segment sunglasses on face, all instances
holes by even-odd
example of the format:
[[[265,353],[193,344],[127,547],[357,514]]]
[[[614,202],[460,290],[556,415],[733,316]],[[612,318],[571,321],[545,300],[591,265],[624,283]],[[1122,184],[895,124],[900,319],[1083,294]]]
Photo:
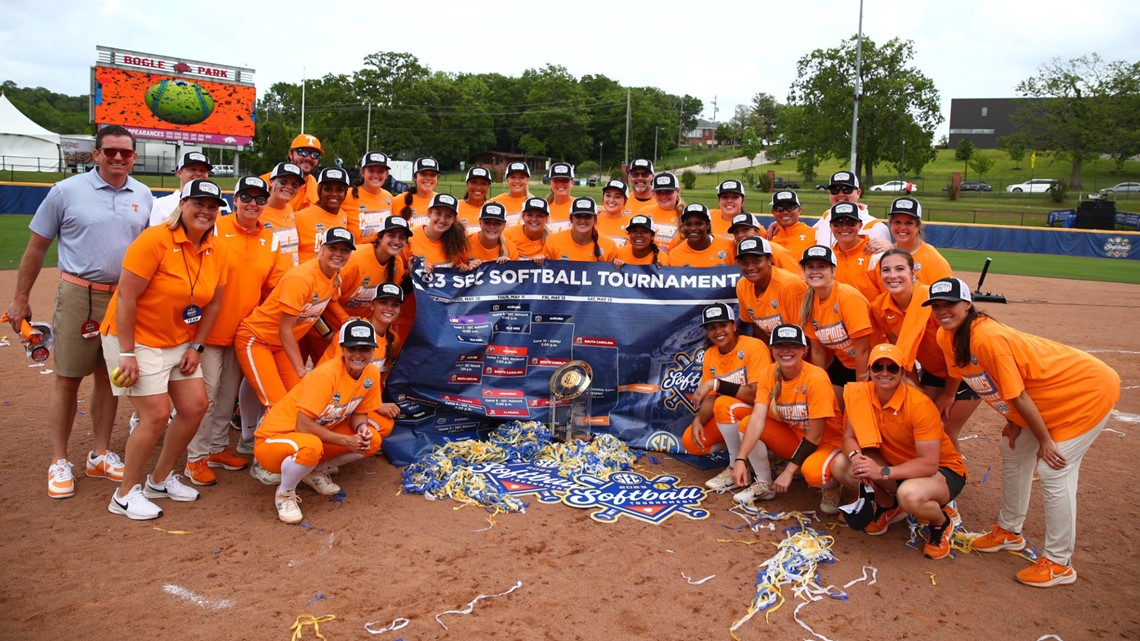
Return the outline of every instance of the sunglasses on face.
[[[238,194],[237,198],[243,203],[255,202],[257,205],[262,206],[267,203],[268,198],[264,196],[256,196],[247,193]]]
[[[124,159],[128,159],[133,156],[135,152],[131,149],[113,148],[104,148],[99,151],[109,159],[115,159],[116,157],[120,157]]]
[[[844,217],[844,218],[833,219],[831,222],[832,225],[838,227],[849,227],[856,226],[860,221],[856,219],[848,218]]]
[[[777,206],[773,208],[773,213],[790,213],[795,211],[800,208],[797,206]]]
[[[293,152],[302,158],[311,158],[314,160],[319,160],[321,156],[321,152],[315,150],[303,149],[294,149]]]
[[[885,370],[892,375],[897,375],[901,370],[899,365],[892,363],[876,362],[870,366],[871,373],[881,373]]]
[[[842,186],[830,186],[828,189],[829,193],[833,195],[837,195],[841,193],[850,195],[854,192],[854,188],[850,186],[844,185]]]

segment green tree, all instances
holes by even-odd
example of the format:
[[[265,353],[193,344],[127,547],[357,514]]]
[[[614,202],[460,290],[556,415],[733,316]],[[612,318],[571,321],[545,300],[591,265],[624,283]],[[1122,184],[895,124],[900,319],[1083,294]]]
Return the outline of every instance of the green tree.
[[[968,139],[963,138],[959,143],[955,151],[955,159],[964,162],[964,178],[968,177],[969,160],[974,156],[975,148],[972,142]]]
[[[906,140],[908,150],[931,147],[935,128],[943,121],[939,105],[939,95],[932,81],[912,65],[914,51],[913,42],[893,39],[880,46],[864,36],[855,167],[868,183],[874,183],[873,168],[878,162],[901,156],[902,140]],[[850,128],[855,90],[851,80],[855,77],[856,37],[851,37],[833,49],[818,49],[801,58],[797,64],[797,78],[790,87],[789,104],[803,110],[792,117],[794,128],[780,131],[788,145],[801,153],[810,152],[814,163],[825,158],[850,159]]]
[[[729,123],[722,123],[717,125],[714,132],[714,136],[719,144],[724,145],[729,145],[734,143],[736,131]]]
[[[762,141],[750,127],[745,129],[741,143],[741,151],[745,157],[749,158],[749,167],[753,166],[755,158],[760,152],[762,148]]]
[[[522,80],[528,87],[526,102],[529,106],[518,118],[519,126],[535,138],[542,141],[548,154],[555,158],[574,163],[589,158],[596,145],[589,133],[589,119],[586,108],[587,94],[577,81],[563,66],[548,65],[540,70],[529,69],[523,72]]]
[[[992,169],[996,161],[991,157],[985,154],[980,150],[976,150],[968,162],[969,167],[973,168],[976,173],[979,180],[982,179],[987,172]]]
[[[1020,169],[1020,162],[1025,158],[1026,152],[1026,146],[1022,137],[1015,135],[1000,136],[997,141],[997,147],[1006,153],[1010,160],[1015,163],[1015,169]]]
[[[753,96],[751,104],[751,111],[749,117],[749,124],[752,129],[759,137],[762,145],[766,146],[774,142],[778,129],[779,113],[781,106],[773,95],[765,93],[758,93]]]
[[[59,134],[95,134],[95,126],[89,122],[88,96],[69,96],[51,91],[42,87],[19,87],[11,80],[0,83],[0,91],[11,101],[14,106],[30,119],[46,129]]]

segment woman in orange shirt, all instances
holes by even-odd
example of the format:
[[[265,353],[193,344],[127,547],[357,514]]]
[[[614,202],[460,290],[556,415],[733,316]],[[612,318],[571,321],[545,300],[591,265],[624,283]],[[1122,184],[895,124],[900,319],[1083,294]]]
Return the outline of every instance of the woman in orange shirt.
[[[859,210],[854,204],[843,202],[832,206],[830,210],[830,228],[834,241],[832,248],[837,261],[836,280],[854,287],[868,300],[872,300],[882,292],[882,284],[878,274],[878,262],[882,253],[868,253],[868,238],[861,233],[862,223],[859,217]]]
[[[371,315],[376,293],[381,285],[389,283],[401,286],[407,273],[407,265],[403,254],[412,235],[406,220],[397,216],[388,216],[383,222],[379,236],[366,245],[360,245],[353,253],[346,264],[340,271],[340,293],[338,297],[330,301],[322,317],[332,332],[337,332],[342,324],[352,317],[362,318]],[[327,349],[335,348],[336,343],[332,342]]]
[[[659,248],[654,239],[656,230],[654,222],[649,216],[637,215],[632,217],[626,228],[628,236],[628,242],[618,248],[613,261],[615,268],[621,268],[624,264],[666,266],[670,265],[668,254]]]
[[[613,240],[619,248],[626,243],[625,225],[629,220],[630,211],[627,207],[628,198],[627,186],[621,180],[610,180],[604,186],[602,192],[602,209],[599,213],[598,226],[599,233]]]
[[[354,181],[342,207],[347,220],[347,227],[353,234],[358,244],[371,243],[379,234],[385,218],[391,214],[393,196],[384,187],[390,172],[388,155],[379,152],[366,152],[361,159],[360,168],[360,177]]]
[[[766,345],[758,339],[738,335],[733,310],[723,303],[715,303],[702,309],[702,325],[706,333],[706,348],[702,362],[702,378],[691,400],[698,409],[691,423],[682,436],[682,444],[689,453],[705,456],[722,442],[733,460],[739,456],[740,440],[740,423],[748,419],[754,402],[757,379],[772,362]],[[748,456],[757,475],[754,499],[768,500],[776,496],[767,489],[773,482],[766,447],[760,441]],[[733,469],[731,465],[716,476],[706,481],[705,486],[712,490],[722,491],[734,487]]]
[[[754,326],[753,334],[766,341],[776,326],[797,320],[808,288],[804,281],[792,274],[775,267],[772,254],[773,245],[758,235],[740,240],[736,250],[736,258],[743,277],[737,281],[736,290],[741,321]]]
[[[732,241],[711,235],[711,220],[707,207],[698,203],[686,206],[681,218],[681,236],[685,239],[670,250],[670,261],[673,266],[706,267],[723,266],[735,264],[735,245]]]
[[[787,249],[795,256],[801,256],[807,248],[816,244],[816,234],[814,228],[800,221],[802,207],[796,192],[792,191],[780,191],[773,194],[771,201],[771,213],[775,220],[769,227],[770,241]]]
[[[1120,379],[1117,373],[1097,358],[1074,348],[1012,329],[978,311],[973,305],[969,286],[958,278],[946,278],[931,284],[928,302],[940,327],[938,342],[955,370],[973,390],[1007,420],[1000,441],[1002,465],[1003,500],[998,520],[989,533],[973,540],[973,549],[983,552],[1023,549],[1025,541],[1020,533],[1027,512],[1034,475],[1039,479],[1044,499],[1045,523],[1044,551],[1036,565],[1018,572],[1017,580],[1029,586],[1044,587],[1074,583],[1077,575],[1071,564],[1075,544],[1077,483],[1082,459],[1104,427],[1120,397]]]
[[[413,227],[421,224],[425,221],[428,210],[436,194],[434,190],[438,183],[439,175],[439,164],[434,158],[422,157],[415,161],[413,167],[413,184],[409,190],[395,197],[392,212],[409,221]]]
[[[504,234],[507,240],[512,241],[518,249],[521,258],[532,259],[541,264],[546,258],[545,249],[547,241],[551,233],[547,225],[549,218],[549,205],[545,199],[535,197],[527,200],[522,213],[520,224],[508,227]]]
[[[905,249],[895,248],[885,252],[879,262],[881,280],[886,291],[871,303],[871,312],[874,323],[885,334],[888,341],[898,346],[904,356],[905,369],[914,377],[913,364],[917,361],[921,366],[921,374],[916,380],[942,413],[944,429],[957,449],[960,430],[982,400],[963,380],[950,375],[945,356],[937,342],[938,325],[925,303],[928,297],[929,286],[917,281],[913,257]]]
[[[101,327],[103,351],[116,396],[129,396],[140,421],[127,440],[122,483],[110,499],[108,511],[136,520],[155,519],[164,512],[149,499],[198,500],[199,492],[182,483],[175,467],[197,430],[209,402],[198,361],[216,320],[227,280],[226,253],[216,244],[212,233],[221,205],[225,203],[218,186],[207,180],[192,180],[183,187],[181,201],[166,224],[148,228],[127,248],[117,291],[113,294]],[[144,469],[155,446],[166,435],[152,474],[144,476]],[[177,413],[171,418],[171,405]]]
[[[549,237],[545,247],[546,257],[555,260],[563,260],[601,262],[609,262],[615,257],[617,248],[613,241],[599,234],[596,227],[597,215],[596,202],[591,198],[575,198],[571,206],[570,213],[571,228],[557,233]]]
[[[300,262],[298,257],[299,239],[296,226],[295,215],[290,201],[305,187],[305,177],[300,168],[292,163],[277,163],[267,180],[270,186],[269,198],[259,218],[263,226],[273,233],[274,248],[287,256],[294,267]]]
[[[573,200],[571,192],[574,181],[574,166],[565,162],[555,162],[550,167],[548,174],[550,192],[546,199],[548,203],[548,209],[553,230],[560,231],[568,228],[571,204]]]
[[[468,239],[470,258],[473,267],[477,267],[480,263],[491,261],[502,263],[512,260],[518,260],[520,256],[517,247],[509,240],[503,237],[506,226],[506,211],[504,206],[499,203],[485,203],[482,207],[479,217],[479,231],[471,234]]]
[[[915,272],[919,281],[928,285],[940,279],[954,276],[952,270],[948,262],[934,247],[923,241],[922,220],[922,207],[916,199],[908,197],[894,199],[889,210],[889,225],[895,240],[895,247],[908,251],[913,257]]]
[[[710,210],[711,224],[711,231],[714,235],[728,239],[732,239],[731,227],[736,216],[744,212],[745,189],[742,183],[737,180],[725,180],[718,185],[718,208]]]
[[[522,212],[527,199],[531,197],[529,190],[530,167],[524,162],[511,162],[506,167],[504,180],[508,188],[507,192],[494,197],[490,201],[503,204],[509,217],[514,217]]]
[[[811,362],[826,370],[838,396],[845,383],[868,380],[867,358],[875,331],[870,318],[869,303],[852,285],[836,281],[836,257],[830,248],[818,245],[805,250],[801,263],[809,290],[799,314],[811,343]]]
[[[820,510],[827,514],[837,514],[840,502],[838,481],[832,476],[848,464],[841,450],[843,429],[842,412],[825,370],[803,360],[809,344],[803,330],[797,325],[787,324],[774,327],[769,343],[774,364],[768,367],[757,380],[754,407],[745,427],[738,456],[734,458],[733,479],[737,485],[744,486],[748,479],[747,463],[753,450],[761,443],[789,463],[770,486],[758,483],[733,497],[740,502],[748,502],[758,497],[787,492],[797,470],[810,486],[823,488]]]
[[[458,204],[458,218],[465,228],[471,226],[477,226],[482,206],[487,202],[487,196],[492,182],[490,173],[486,168],[479,166],[472,166],[467,173],[465,181],[467,190],[463,198]]]
[[[835,469],[836,477],[846,486],[858,492],[860,485],[872,486],[877,505],[871,522],[863,529],[868,535],[884,534],[889,525],[903,519],[908,512],[929,525],[929,535],[923,551],[926,558],[941,559],[950,555],[950,534],[959,518],[955,509],[949,505],[962,490],[967,479],[964,461],[943,429],[937,407],[917,388],[903,381],[907,358],[897,346],[884,343],[874,347],[870,354],[872,381],[847,384],[844,390],[847,411],[843,445],[850,463]]]
[[[329,469],[375,454],[379,450],[380,436],[368,423],[368,413],[381,406],[379,372],[370,362],[377,345],[375,329],[365,320],[353,320],[342,326],[338,341],[343,349],[342,360],[326,362],[316,368],[267,413],[256,433],[255,456],[261,467],[281,476],[274,500],[280,521],[295,525],[303,520],[296,489],[302,481],[323,496],[334,496],[342,490],[329,477]]]
[[[685,239],[680,232],[681,216],[685,208],[685,203],[681,196],[680,185],[675,175],[668,172],[663,172],[654,176],[652,183],[654,202],[632,213],[648,215],[658,222],[657,242],[670,250]]]
[[[298,235],[300,239],[299,250],[299,260],[303,263],[315,258],[323,240],[325,230],[334,227],[347,227],[347,216],[342,210],[342,205],[347,194],[350,183],[347,172],[338,167],[329,167],[321,170],[318,179],[317,195],[318,199],[315,204],[295,214]]]
[[[457,221],[458,201],[453,195],[440,193],[434,197],[428,210],[428,221],[414,232],[414,239],[409,245],[411,255],[423,258],[425,270],[430,273],[436,266],[454,266],[463,271],[469,271],[469,246],[466,229]]]

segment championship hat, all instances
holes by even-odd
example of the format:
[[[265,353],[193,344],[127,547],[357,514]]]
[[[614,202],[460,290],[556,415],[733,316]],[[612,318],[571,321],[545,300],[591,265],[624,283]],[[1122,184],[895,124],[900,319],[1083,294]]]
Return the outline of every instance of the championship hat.
[[[320,171],[318,178],[318,185],[328,183],[340,183],[346,185],[350,185],[350,180],[346,171],[339,167],[326,167]]]
[[[811,259],[819,259],[828,262],[833,266],[837,266],[837,260],[831,248],[820,245],[816,245],[807,248],[804,252],[800,261],[801,266]]]
[[[632,173],[634,171],[640,169],[647,170],[650,174],[654,173],[653,163],[647,159],[636,159],[628,166],[628,172]]]
[[[304,174],[298,165],[286,162],[281,162],[276,164],[270,176],[270,181],[285,176],[293,176],[303,183],[305,178]]]
[[[922,219],[922,210],[921,205],[916,199],[909,197],[899,197],[892,202],[888,212],[888,216],[895,214],[904,214],[912,216],[920,220]]]
[[[734,216],[728,229],[729,234],[735,233],[736,228],[743,226],[761,229],[762,226],[759,220],[755,215],[747,213],[741,213]]]
[[[496,220],[504,222],[506,221],[506,211],[504,206],[496,202],[487,202],[482,205],[479,216],[479,219],[483,219]]]
[[[800,208],[801,204],[797,193],[793,191],[783,190],[773,194],[771,202],[771,206],[774,210],[777,207],[787,207]]]
[[[389,157],[385,154],[381,152],[368,152],[363,155],[360,165],[362,169],[367,167],[380,166],[387,168],[389,167]]]
[[[740,181],[734,180],[725,180],[720,183],[718,187],[718,197],[730,193],[738,194],[743,197],[745,194],[744,186]]]
[[[533,197],[526,200],[523,207],[523,211],[537,211],[549,216],[549,203],[543,198]]]
[[[845,515],[844,520],[849,528],[858,531],[863,531],[874,520],[876,511],[873,486],[861,483],[859,489],[859,495],[857,499],[849,504],[838,506]]]
[[[466,175],[465,182],[469,182],[474,178],[481,178],[487,180],[488,182],[492,182],[491,174],[486,168],[479,166],[472,166],[468,171]]]
[[[653,182],[653,191],[675,191],[679,189],[679,184],[675,175],[669,172],[663,172],[655,176]]]
[[[860,183],[858,177],[852,173],[847,171],[842,171],[833,173],[827,186],[849,186],[855,189],[860,189]]]
[[[806,347],[809,345],[803,330],[800,326],[792,324],[781,324],[774,328],[770,336],[769,344],[772,346],[779,344],[794,344]]]
[[[355,249],[354,237],[350,231],[344,227],[337,226],[327,229],[322,236],[322,245],[337,243],[346,244],[351,248]]]
[[[748,238],[743,239],[738,243],[736,256],[739,258],[744,255],[771,256],[772,252],[770,242],[763,238],[758,236],[753,236]]]
[[[236,194],[243,192],[254,191],[264,192],[267,196],[269,193],[269,186],[263,179],[258,176],[251,175],[239,178],[235,185],[234,192]]]
[[[439,167],[438,163],[434,158],[426,157],[416,158],[413,167],[413,175],[414,175],[422,171],[434,171],[439,172]]]
[[[612,179],[605,184],[602,189],[603,193],[607,190],[616,190],[620,192],[624,198],[628,198],[628,187],[623,181]]]
[[[721,322],[730,322],[735,321],[735,317],[731,307],[723,303],[715,303],[704,307],[702,313],[702,326],[712,323]]]
[[[213,199],[224,205],[228,204],[221,194],[221,190],[218,185],[209,180],[201,179],[188,181],[182,188],[180,199],[202,198]]]
[[[860,217],[858,208],[855,204],[847,202],[841,202],[834,205],[830,209],[830,220],[833,225],[836,220],[843,218],[850,218],[859,221]]]
[[[897,346],[889,343],[882,343],[873,347],[870,352],[868,358],[868,364],[872,364],[881,360],[887,360],[901,367],[906,368],[905,359],[901,349]]]
[[[597,216],[597,205],[593,198],[586,197],[573,199],[570,209],[570,215],[590,215]]]
[[[289,149],[310,148],[315,149],[318,151],[323,151],[320,140],[314,136],[307,134],[298,134],[293,140]]]
[[[176,169],[181,169],[187,165],[193,163],[200,163],[206,165],[208,170],[212,169],[213,167],[205,154],[197,151],[192,151],[184,154],[177,165]]]
[[[429,206],[429,209],[437,207],[441,207],[449,209],[458,214],[458,201],[453,195],[445,193],[437,193],[433,198]]]
[[[965,282],[958,278],[948,277],[936,281],[930,285],[929,292],[929,297],[927,301],[923,302],[922,306],[930,306],[936,301],[959,302],[963,301],[968,302],[972,302],[972,296],[969,287]]]
[[[389,298],[404,302],[404,293],[401,287],[393,283],[383,283],[378,288],[374,300],[378,300],[384,298]]]
[[[403,231],[405,234],[405,238],[411,237],[413,233],[409,226],[407,220],[402,217],[394,215],[385,217],[382,229],[380,231],[380,235],[392,230],[397,229]]]
[[[625,228],[627,232],[631,230],[635,227],[641,227],[655,233],[656,231],[656,227],[651,217],[646,215],[640,215],[640,214],[632,217]]]
[[[565,162],[556,162],[550,165],[548,173],[548,177],[552,179],[557,178],[565,178],[574,179],[574,166]]]
[[[523,162],[510,162],[507,166],[504,172],[504,176],[508,176],[513,173],[523,173],[529,178],[531,174],[529,166]]]
[[[377,347],[376,330],[368,321],[360,319],[352,319],[343,324],[340,329],[338,342],[343,347],[353,347],[360,346]]]
[[[689,216],[700,216],[711,222],[711,218],[708,209],[705,205],[698,203],[694,203],[686,206],[683,211],[680,217],[682,221]]]

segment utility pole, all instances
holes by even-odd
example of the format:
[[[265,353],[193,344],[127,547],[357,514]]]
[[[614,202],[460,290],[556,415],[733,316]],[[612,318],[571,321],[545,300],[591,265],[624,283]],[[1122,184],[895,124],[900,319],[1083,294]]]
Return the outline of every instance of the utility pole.
[[[658,148],[658,138],[660,127],[656,125],[655,130],[654,153],[653,158],[654,166],[657,162]]]
[[[718,106],[717,101],[717,97],[718,96],[714,95],[713,106],[713,117],[712,122],[715,126],[717,124]]]
[[[303,66],[302,92],[301,111],[301,124],[300,133],[305,133],[305,100],[306,86],[305,69]]]
[[[626,124],[625,138],[624,157],[624,166],[628,168],[629,162],[629,138],[631,123],[631,90],[627,87],[627,101]]]
[[[857,166],[857,135],[858,113],[859,104],[861,97],[862,88],[861,77],[861,53],[862,31],[863,7],[863,0],[860,0],[858,26],[856,67],[854,104],[850,153],[850,171],[854,176]]]
[[[366,152],[371,149],[370,138],[371,111],[371,102],[368,102],[367,126],[366,127],[366,139],[364,148]]]

